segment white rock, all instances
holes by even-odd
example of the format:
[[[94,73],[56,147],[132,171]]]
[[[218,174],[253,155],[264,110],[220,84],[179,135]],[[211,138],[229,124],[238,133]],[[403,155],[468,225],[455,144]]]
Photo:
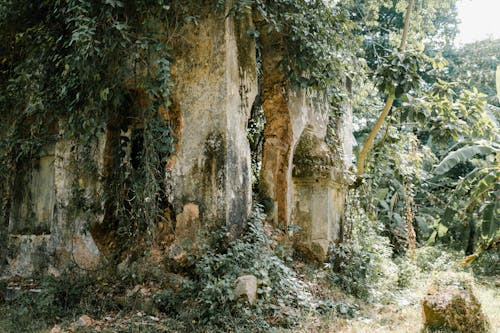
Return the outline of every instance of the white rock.
[[[55,325],[51,330],[50,333],[63,333],[63,331],[59,325]]]
[[[234,292],[235,299],[246,298],[251,305],[255,304],[257,296],[257,278],[253,275],[245,275],[237,278],[235,282],[236,286]]]
[[[77,326],[82,327],[86,327],[91,326],[93,321],[90,317],[86,315],[83,315],[78,319],[77,323],[76,321]]]

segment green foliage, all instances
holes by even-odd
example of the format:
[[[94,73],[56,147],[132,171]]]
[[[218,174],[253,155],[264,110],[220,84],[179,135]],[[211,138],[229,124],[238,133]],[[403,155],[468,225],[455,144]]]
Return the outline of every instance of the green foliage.
[[[106,179],[106,199],[116,204],[113,221],[108,222],[126,226],[134,226],[121,233],[131,240],[138,233],[159,219],[164,204],[162,164],[173,150],[172,126],[160,116],[160,108],[168,109],[171,81],[169,70],[171,61],[165,39],[160,32],[174,15],[163,1],[137,1],[133,2],[107,1],[100,3],[84,0],[72,0],[65,2],[1,1],[2,13],[10,13],[0,17],[0,29],[10,32],[0,37],[0,52],[2,83],[0,87],[0,109],[10,111],[2,125],[0,137],[1,196],[5,199],[12,186],[12,176],[19,172],[19,166],[37,157],[42,146],[48,142],[63,141],[70,142],[78,147],[71,151],[76,174],[73,194],[84,194],[85,187],[80,184],[81,179],[92,179],[98,174],[97,163],[94,159],[97,141],[114,126],[120,128],[119,119],[140,119],[144,133],[141,150],[138,154],[142,161],[139,168],[134,168],[128,163],[116,163],[111,179]],[[73,198],[75,216],[91,209],[96,205],[86,204],[78,196]],[[119,149],[115,149],[113,159],[118,162],[123,158]],[[141,98],[147,102],[132,103]]]
[[[336,285],[347,292],[359,298],[370,300],[378,293],[378,289],[383,289],[382,285],[390,280],[390,259],[392,252],[387,238],[380,236],[383,227],[379,221],[373,221],[368,218],[360,207],[350,206],[346,219],[346,230],[349,230],[344,236],[344,242],[339,244],[332,244],[327,267],[329,271],[328,278]]]
[[[433,246],[422,246],[421,248],[417,249],[415,261],[416,266],[424,273],[429,273],[435,271],[445,271],[457,269],[459,260],[460,257],[458,253],[446,248],[439,245]]]
[[[487,242],[496,234],[498,227],[494,221],[496,199],[494,193],[496,185],[496,176],[495,160],[496,144],[490,141],[497,135],[497,124],[488,112],[485,97],[476,88],[468,89],[458,83],[450,83],[437,79],[432,85],[424,89],[425,95],[419,96],[412,93],[405,95],[396,106],[382,139],[376,144],[373,165],[377,166],[368,184],[373,187],[375,195],[368,197],[377,203],[377,207],[367,206],[369,211],[374,211],[387,227],[387,233],[398,252],[406,243],[406,236],[407,205],[405,201],[409,197],[414,198],[415,205],[411,207],[418,238],[422,242],[428,240],[433,244],[438,238],[457,246],[474,243],[484,237]],[[474,226],[469,228],[473,220]],[[481,232],[476,234],[475,228]]]
[[[404,23],[404,13],[408,1],[402,0],[357,0],[352,2],[352,8],[349,14],[351,19],[358,24],[358,34],[363,37],[363,55],[372,71],[378,67],[379,60],[388,56],[392,51],[398,47],[400,41],[399,37]],[[411,49],[420,49],[425,42],[426,49],[439,49],[445,46],[452,45],[457,31],[457,21],[456,0],[449,0],[443,1],[431,0],[423,2],[416,2],[408,41]]]
[[[480,93],[474,88],[470,90],[460,86],[455,82],[446,82],[438,79],[422,97],[406,96],[401,106],[402,120],[414,122],[421,126],[421,135],[422,141],[439,154],[444,154],[440,149],[446,149],[458,141],[473,138],[494,138],[494,123],[487,111],[485,95]]]
[[[4,302],[6,293],[7,293],[7,283],[4,279],[0,280],[0,304],[2,304]]]
[[[500,268],[498,264],[500,261],[500,250],[497,246],[497,248],[483,253],[476,259],[472,262],[471,266],[473,270],[473,272],[477,275],[490,276],[498,277],[500,273]]]
[[[413,202],[420,183],[425,175],[423,168],[426,153],[418,148],[419,142],[417,137],[410,128],[399,129],[395,126],[388,125],[385,136],[375,145],[373,159],[369,162],[377,165],[366,185],[361,191],[364,195],[360,197],[362,203],[371,202],[363,207],[370,214],[375,214],[377,220],[384,224],[383,235],[389,237],[395,253],[403,253],[408,248],[408,221],[426,221],[430,217],[422,212],[416,211]]]
[[[330,262],[333,267],[338,266],[334,274],[331,274],[331,280],[342,289],[351,294],[357,297],[364,298],[368,298],[370,289],[369,284],[371,282],[368,278],[372,257],[369,253],[365,253],[362,249],[353,246],[349,246],[341,243],[341,244],[332,247],[330,255]]]
[[[397,266],[398,273],[397,278],[397,286],[400,288],[408,288],[412,287],[415,277],[416,272],[418,271],[417,266],[413,263],[411,259],[406,256],[400,256],[395,259],[395,263]]]
[[[342,86],[343,76],[351,71],[355,60],[354,53],[356,49],[356,39],[352,32],[356,24],[347,18],[350,8],[348,3],[337,3],[321,0],[307,1],[281,0],[275,1],[255,0],[254,4],[257,12],[268,27],[268,32],[276,31],[282,34],[286,40],[286,59],[290,71],[289,76],[293,84],[302,87],[316,87],[329,90],[336,89]]]
[[[456,182],[456,186],[450,196],[448,208],[446,214],[442,220],[449,224],[455,219],[461,219],[473,224],[474,230],[479,230],[478,239],[480,243],[487,243],[495,240],[500,234],[500,225],[498,219],[500,213],[498,191],[500,172],[497,159],[499,152],[497,143],[483,141],[475,144],[466,146],[454,151],[450,152],[437,167],[435,173],[442,175],[447,173],[460,162],[469,161],[475,154],[484,154],[490,156],[485,161],[478,160],[475,168],[470,172]]]
[[[488,104],[498,107],[500,105],[496,95],[495,81],[496,69],[500,61],[499,55],[500,53],[500,40],[484,40],[462,46],[456,49],[447,48],[443,53],[444,57],[449,61],[448,80],[460,82],[471,87],[476,87],[482,93],[486,95]]]
[[[376,74],[378,78],[378,87],[381,92],[389,94],[394,94],[398,98],[412,90],[417,90],[422,83],[421,75],[426,69],[429,62],[429,58],[420,52],[412,51],[399,51],[389,55],[384,59],[378,61],[380,62]]]
[[[497,96],[500,103],[500,65],[497,65],[496,74],[496,88]]]
[[[9,290],[9,297],[5,299],[5,302],[0,302],[0,307],[4,315],[0,321],[0,328],[9,332],[35,332],[53,325],[61,318],[70,318],[79,315],[82,308],[80,303],[84,296],[85,291],[89,288],[91,280],[86,277],[76,275],[69,271],[65,271],[58,279],[51,276],[45,277],[41,282],[39,288],[29,289],[25,287],[20,290]]]
[[[494,147],[498,145],[484,141],[474,144],[465,146],[456,150],[450,152],[436,167],[433,173],[437,175],[442,175],[446,173],[456,166],[460,163],[464,163],[470,160],[477,155],[487,155],[500,152],[500,147]]]
[[[260,331],[269,329],[272,325],[285,326],[292,325],[300,319],[299,315],[301,310],[310,309],[312,297],[306,286],[297,276],[273,251],[270,246],[272,242],[270,238],[263,230],[262,221],[264,216],[260,208],[257,208],[249,222],[247,233],[241,238],[230,243],[226,250],[218,251],[211,249],[202,255],[201,259],[196,266],[196,273],[198,281],[196,297],[199,312],[198,319],[202,324],[213,325],[224,330],[231,329],[232,325],[237,324],[240,328],[245,327]],[[257,277],[258,283],[258,295],[257,304],[253,306],[236,301],[232,292],[235,281],[239,276],[251,274]],[[265,319],[272,318],[272,324]]]

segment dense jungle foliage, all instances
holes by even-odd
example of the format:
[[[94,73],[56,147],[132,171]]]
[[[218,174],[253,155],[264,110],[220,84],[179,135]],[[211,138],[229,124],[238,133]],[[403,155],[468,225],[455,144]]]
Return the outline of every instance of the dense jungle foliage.
[[[58,278],[44,278],[40,293],[7,297],[7,283],[0,280],[0,311],[6,314],[0,321],[0,332],[40,331],[62,321],[70,322],[84,312],[98,318],[112,312],[113,321],[125,324],[107,328],[113,332],[204,331],[268,331],[276,327],[309,331],[339,328],[363,310],[347,294],[369,303],[402,296],[404,288],[415,287],[414,277],[437,270],[459,268],[458,261],[480,276],[499,275],[500,134],[499,129],[500,106],[495,72],[500,64],[500,40],[486,40],[458,48],[453,45],[457,33],[456,0],[342,0],[211,0],[197,1],[137,0],[0,0],[0,230],[6,230],[10,194],[17,174],[49,143],[66,138],[75,144],[72,159],[77,171],[73,178],[74,210],[92,211],[104,198],[89,198],[80,179],[96,173],[97,162],[92,159],[95,144],[107,124],[120,122],[132,100],[143,99],[150,101],[137,106],[137,114],[126,115],[140,120],[144,130],[140,163],[119,165],[105,180],[105,199],[119,204],[107,208],[114,213],[108,228],[118,230],[121,246],[115,255],[135,246],[134,241],[146,239],[166,207],[166,181],[161,169],[175,147],[174,125],[160,114],[170,108],[170,90],[175,83],[170,76],[171,55],[170,40],[178,38],[177,27],[197,23],[200,8],[209,8],[223,17],[251,12],[255,22],[283,35],[287,45],[285,62],[291,87],[324,92],[332,106],[332,118],[338,117],[347,103],[353,108],[355,135],[359,154],[384,108],[388,105],[380,130],[375,132],[361,173],[354,166],[349,172],[351,180],[342,244],[332,244],[329,262],[324,266],[303,263],[290,245],[264,227],[265,214],[257,204],[246,232],[239,240],[228,240],[222,230],[187,271],[168,275],[139,262],[117,277],[115,270],[80,276],[77,267],[70,267]],[[254,274],[260,281],[257,305],[238,303],[231,290],[234,279],[243,274]],[[264,119],[261,111],[249,129],[250,142],[262,142]],[[150,315],[131,323],[124,313],[139,308]],[[138,285],[148,285],[151,293],[142,298],[128,291]],[[309,326],[312,322],[330,320],[333,326]],[[260,43],[258,29],[246,32]],[[353,84],[349,90],[344,87],[346,77]],[[0,249],[8,236],[1,233]]]

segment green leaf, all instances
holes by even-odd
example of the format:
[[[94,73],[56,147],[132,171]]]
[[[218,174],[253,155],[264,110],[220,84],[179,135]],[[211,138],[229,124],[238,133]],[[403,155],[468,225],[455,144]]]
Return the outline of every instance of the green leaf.
[[[483,221],[481,226],[482,234],[485,235],[492,236],[499,232],[500,228],[500,221],[498,217],[500,213],[499,211],[500,207],[497,200],[492,201],[487,203],[482,207],[483,211],[482,218],[483,216]]]
[[[480,195],[493,188],[495,184],[498,176],[499,171],[493,170],[490,172],[478,182],[474,189],[471,193],[471,199],[474,200],[478,199]]]
[[[439,223],[437,229],[437,233],[438,237],[442,237],[447,233],[448,229],[447,227]]]
[[[458,164],[469,160],[476,155],[480,154],[485,155],[499,151],[494,147],[490,146],[486,141],[481,143],[464,147],[452,152],[445,157],[435,168],[434,173],[438,175],[443,175]]]
[[[109,92],[109,88],[105,88],[105,89],[100,90],[99,94],[102,100],[106,101],[108,98]]]

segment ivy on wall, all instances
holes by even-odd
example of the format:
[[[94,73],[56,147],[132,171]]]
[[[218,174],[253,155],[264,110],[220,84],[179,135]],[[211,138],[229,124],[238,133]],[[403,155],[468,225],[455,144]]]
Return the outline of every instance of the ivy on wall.
[[[134,168],[130,163],[121,163],[113,173],[116,179],[104,179],[107,189],[104,194],[108,200],[118,202],[115,221],[126,229],[129,237],[146,226],[156,221],[162,213],[163,175],[160,168],[173,150],[172,126],[159,113],[160,108],[168,109],[171,84],[169,52],[165,38],[161,33],[172,20],[174,8],[163,1],[124,1],[108,0],[102,1],[80,0],[31,2],[3,0],[0,4],[0,29],[8,33],[2,35],[0,45],[0,77],[0,105],[3,120],[0,133],[0,190],[2,194],[2,212],[8,212],[8,193],[12,191],[12,180],[21,165],[37,157],[42,146],[50,140],[66,140],[79,149],[71,149],[76,171],[73,198],[75,209],[85,207],[84,197],[76,195],[82,191],[81,179],[95,178],[98,170],[94,159],[96,142],[115,119],[130,116],[130,108],[135,107],[134,116],[141,119],[143,132],[140,156],[142,163]],[[130,103],[138,92],[144,95],[145,103]],[[120,160],[123,150],[115,149],[113,159]],[[6,226],[9,213],[3,213],[2,224]],[[130,225],[135,225],[135,230],[130,229]],[[111,191],[121,186],[121,190]]]
[[[104,180],[106,201],[115,203],[110,228],[118,229],[127,239],[134,239],[137,233],[151,230],[150,226],[162,217],[165,206],[163,165],[174,149],[173,127],[161,114],[160,109],[168,110],[170,91],[173,84],[170,73],[169,39],[182,37],[175,34],[181,24],[197,24],[199,10],[225,11],[228,5],[224,0],[190,1],[139,0],[56,0],[52,1],[0,0],[0,62],[0,108],[2,115],[0,126],[0,181],[1,205],[0,228],[6,227],[8,218],[9,194],[13,189],[13,177],[21,165],[37,157],[44,143],[64,140],[79,148],[71,150],[77,174],[73,186],[73,205],[78,209],[91,209],[92,204],[86,205],[80,178],[94,177],[99,172],[95,157],[97,140],[122,116],[140,119],[141,136],[140,163],[115,163],[113,172]],[[252,9],[255,22],[260,21],[282,34],[286,40],[286,68],[292,86],[325,91],[334,105],[345,97],[342,80],[352,72],[356,44],[352,31],[354,27],[348,16],[348,5],[332,4],[326,1],[258,0],[236,0],[231,2],[233,15]],[[125,151],[120,147],[111,151],[116,161],[122,161]],[[133,103],[140,95],[146,103]],[[249,34],[258,39],[258,32],[248,30]],[[121,145],[128,139],[118,134]]]

